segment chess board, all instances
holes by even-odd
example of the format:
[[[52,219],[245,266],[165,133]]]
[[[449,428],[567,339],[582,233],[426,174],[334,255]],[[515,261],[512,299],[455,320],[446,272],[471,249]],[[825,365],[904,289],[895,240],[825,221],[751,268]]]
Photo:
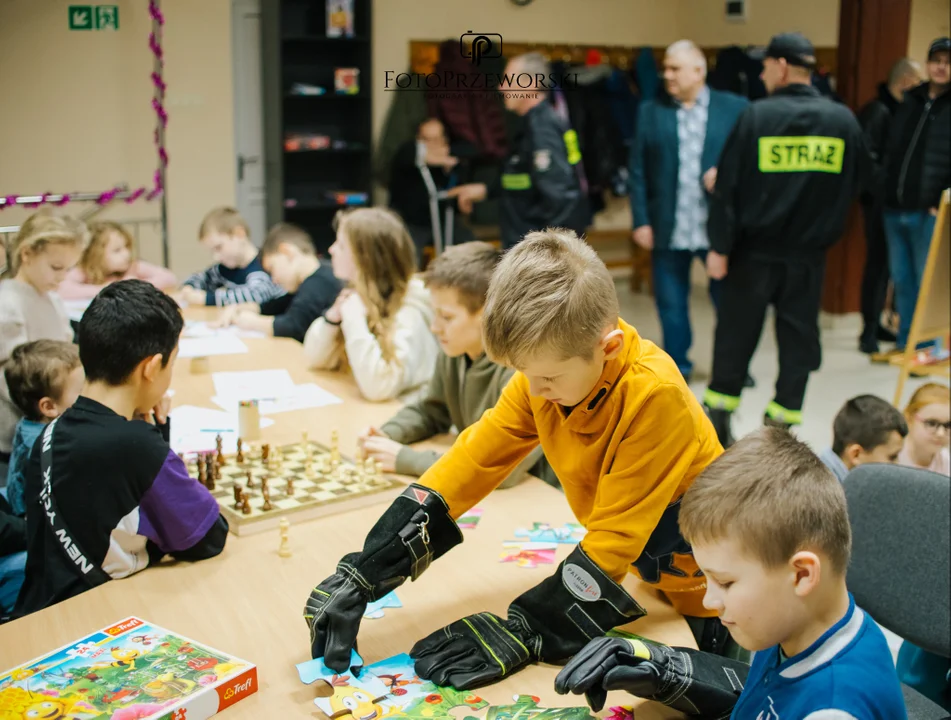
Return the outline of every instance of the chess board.
[[[239,536],[253,534],[277,528],[281,518],[286,517],[293,522],[300,522],[394,500],[405,485],[389,475],[361,472],[353,462],[341,457],[335,470],[330,467],[330,449],[310,440],[306,445],[301,442],[277,448],[282,459],[278,462],[274,457],[274,448],[267,464],[261,460],[261,445],[249,446],[244,452],[244,461],[239,463],[235,455],[226,455],[220,470],[221,478],[215,481],[212,493],[229,523],[231,532]],[[237,482],[249,497],[250,514],[246,514],[235,504],[234,487]],[[198,454],[184,458],[191,477],[198,479]],[[265,511],[261,483],[263,477],[268,478],[271,509]],[[293,479],[293,496],[287,493],[287,479]],[[311,472],[307,468],[307,445],[311,452]],[[253,486],[247,490],[247,474],[250,470]]]

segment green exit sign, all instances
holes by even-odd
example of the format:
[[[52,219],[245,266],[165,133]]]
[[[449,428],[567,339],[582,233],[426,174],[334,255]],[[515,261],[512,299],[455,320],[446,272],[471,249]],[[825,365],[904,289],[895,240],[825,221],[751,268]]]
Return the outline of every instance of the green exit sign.
[[[119,11],[117,5],[70,5],[68,9],[68,21],[70,30],[119,30]]]

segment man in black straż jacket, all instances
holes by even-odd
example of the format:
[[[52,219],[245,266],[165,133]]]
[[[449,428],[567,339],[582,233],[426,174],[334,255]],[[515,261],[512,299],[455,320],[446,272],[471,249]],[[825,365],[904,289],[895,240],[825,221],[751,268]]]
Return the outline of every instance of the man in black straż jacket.
[[[822,96],[810,83],[817,59],[812,44],[799,33],[774,36],[765,53],[763,79],[771,96],[750,105],[741,115],[722,153],[708,219],[709,252],[706,258],[710,278],[724,278],[715,333],[713,373],[703,400],[723,446],[732,445],[731,414],[737,409],[750,361],[760,337],[768,306],[774,306],[780,369],[774,399],[766,407],[765,424],[786,427],[801,424],[803,400],[810,373],[821,365],[821,349],[818,323],[827,249],[841,238],[851,203],[873,171],[859,122],[847,107]]]

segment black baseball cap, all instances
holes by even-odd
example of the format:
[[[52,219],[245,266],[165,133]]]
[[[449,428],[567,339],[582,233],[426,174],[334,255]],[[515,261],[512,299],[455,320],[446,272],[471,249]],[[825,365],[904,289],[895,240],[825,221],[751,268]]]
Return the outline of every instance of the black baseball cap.
[[[947,37],[943,37],[935,40],[930,44],[928,55],[929,61],[933,55],[939,52],[951,52],[951,38]]]
[[[755,59],[762,60],[766,58],[785,59],[789,64],[809,68],[815,67],[817,61],[815,50],[811,42],[802,33],[782,33],[771,38],[768,46],[764,49],[755,50],[749,54]]]

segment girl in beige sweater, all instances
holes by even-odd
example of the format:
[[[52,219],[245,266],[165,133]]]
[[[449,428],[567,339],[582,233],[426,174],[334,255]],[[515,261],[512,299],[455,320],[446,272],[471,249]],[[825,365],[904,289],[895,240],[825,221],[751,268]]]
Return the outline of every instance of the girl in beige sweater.
[[[78,262],[86,241],[86,227],[80,222],[41,211],[28,218],[7,248],[7,268],[0,282],[0,368],[5,363],[16,346],[33,340],[48,339],[72,342],[73,334],[65,308],[55,292],[71,268]],[[10,453],[14,430],[20,413],[11,402],[4,374],[0,373],[0,459]]]
[[[338,216],[336,241],[330,249],[334,275],[348,286],[339,294],[334,305],[312,323],[304,338],[304,353],[310,367],[316,369],[337,369],[348,365],[363,397],[371,401],[385,401],[396,397],[413,398],[423,393],[433,374],[439,347],[429,327],[433,317],[428,294],[422,281],[415,277],[415,248],[400,218],[391,211],[379,208],[362,208]]]

